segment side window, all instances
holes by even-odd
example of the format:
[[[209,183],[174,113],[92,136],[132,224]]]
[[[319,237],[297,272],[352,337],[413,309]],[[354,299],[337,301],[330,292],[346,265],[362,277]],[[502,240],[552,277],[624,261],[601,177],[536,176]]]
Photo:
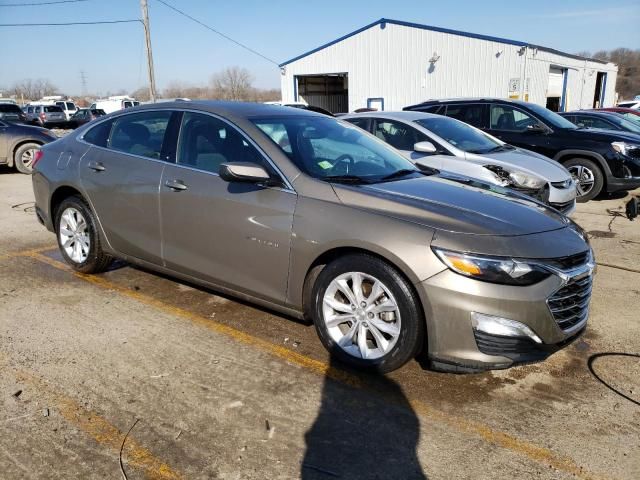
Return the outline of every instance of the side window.
[[[151,111],[142,113],[121,116],[115,119],[108,146],[109,148],[123,152],[160,160],[165,133],[171,116],[171,111]]]
[[[271,123],[265,122],[258,125],[261,130],[286,153],[289,155],[292,155],[292,147],[290,142],[288,133],[283,124],[279,122],[275,123]]]
[[[424,108],[420,108],[421,113],[422,112],[436,114],[445,115],[446,105],[443,105],[437,104],[435,105],[429,106]]]
[[[367,118],[351,118],[347,119],[344,119],[348,122],[366,131],[369,131],[369,121],[371,121]]]
[[[524,131],[530,125],[534,125],[539,123],[535,118],[513,107],[506,105],[491,105],[490,127],[491,129],[507,131]]]
[[[598,118],[587,116],[576,116],[576,120],[577,121],[573,122],[580,126],[583,126],[589,128],[596,128],[601,129],[616,130],[617,128],[613,125],[606,121]]]
[[[399,122],[388,120],[377,120],[375,124],[374,134],[379,138],[395,148],[400,150],[413,151],[415,143],[429,140],[424,134],[409,126]]]
[[[34,111],[34,107],[30,107],[32,106],[28,107],[27,112],[28,113],[33,113]]]
[[[110,119],[109,121],[103,122],[88,130],[84,135],[83,140],[94,145],[102,147],[107,147],[108,140],[110,131],[114,121]]]
[[[252,162],[271,170],[265,163],[261,155],[253,146],[249,144],[237,130],[221,120],[209,115],[189,112],[184,112],[178,143],[177,163],[214,173],[218,173],[220,164],[227,162]]]
[[[474,104],[462,105],[450,104],[446,106],[446,116],[454,118],[476,127],[481,128],[485,126],[483,120],[485,108],[484,104]]]

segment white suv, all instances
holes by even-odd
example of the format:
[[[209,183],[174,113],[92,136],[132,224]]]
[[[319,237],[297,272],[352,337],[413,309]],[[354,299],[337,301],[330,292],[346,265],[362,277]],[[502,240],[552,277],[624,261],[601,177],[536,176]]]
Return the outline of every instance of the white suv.
[[[72,116],[79,110],[73,101],[64,101],[60,100],[62,101],[57,101],[56,100],[55,105],[60,107],[63,111],[66,117],[66,120],[69,121],[71,117]]]

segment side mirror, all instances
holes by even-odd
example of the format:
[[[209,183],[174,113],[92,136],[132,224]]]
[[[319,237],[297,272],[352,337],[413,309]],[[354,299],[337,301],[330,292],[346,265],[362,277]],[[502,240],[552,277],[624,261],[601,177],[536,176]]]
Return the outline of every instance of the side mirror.
[[[542,125],[538,123],[533,124],[529,125],[526,127],[526,131],[530,133],[546,133],[547,129]]]
[[[418,142],[414,144],[414,150],[415,152],[424,153],[436,153],[437,151],[436,147],[431,142],[427,141],[421,141],[423,142]]]
[[[271,178],[268,172],[261,166],[257,164],[248,162],[228,162],[220,164],[219,171],[220,177],[227,182],[254,183],[268,182]]]

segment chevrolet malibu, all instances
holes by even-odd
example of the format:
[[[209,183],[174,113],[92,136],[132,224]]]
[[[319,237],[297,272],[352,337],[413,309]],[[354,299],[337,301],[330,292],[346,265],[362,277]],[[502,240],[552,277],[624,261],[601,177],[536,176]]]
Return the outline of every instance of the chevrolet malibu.
[[[57,237],[62,256],[77,271],[94,274],[106,269],[114,257],[208,287],[314,323],[322,344],[336,357],[355,366],[385,371],[395,370],[420,353],[430,360],[432,368],[448,371],[469,372],[543,360],[584,332],[588,316],[594,260],[583,231],[567,217],[528,197],[469,179],[451,178],[430,169],[420,169],[382,141],[352,125],[317,113],[277,106],[232,102],[182,102],[150,105],[104,116],[38,151],[33,177],[38,219]]]

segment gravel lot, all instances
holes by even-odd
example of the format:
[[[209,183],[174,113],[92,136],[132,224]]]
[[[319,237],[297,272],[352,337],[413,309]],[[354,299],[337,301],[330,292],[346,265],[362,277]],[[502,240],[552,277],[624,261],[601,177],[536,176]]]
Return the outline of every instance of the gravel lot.
[[[630,222],[621,215],[624,197],[580,204],[574,217],[591,235],[598,263],[588,333],[579,341],[540,364],[475,375],[451,375],[424,371],[416,361],[384,378],[348,371],[330,363],[312,327],[215,293],[122,264],[97,277],[74,274],[60,262],[53,236],[36,222],[30,178],[0,168],[0,406],[0,477],[7,479],[42,478],[122,478],[120,460],[127,478],[341,479],[506,479],[521,478],[640,479],[640,219]]]

